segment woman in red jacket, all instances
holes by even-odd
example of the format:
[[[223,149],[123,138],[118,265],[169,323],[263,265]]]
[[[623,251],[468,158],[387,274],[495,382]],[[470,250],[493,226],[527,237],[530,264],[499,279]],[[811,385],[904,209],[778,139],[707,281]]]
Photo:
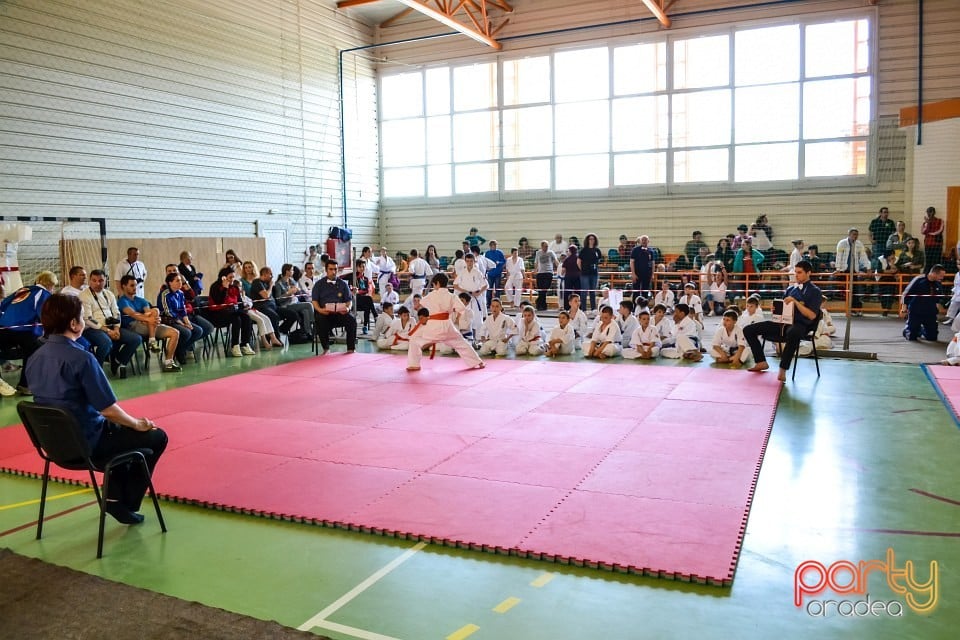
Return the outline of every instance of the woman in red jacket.
[[[236,274],[231,267],[224,267],[218,274],[218,280],[210,287],[209,304],[205,312],[207,318],[215,327],[231,327],[231,356],[238,357],[245,355],[255,355],[255,351],[249,346],[252,327],[251,321],[243,306],[241,290],[235,281]]]

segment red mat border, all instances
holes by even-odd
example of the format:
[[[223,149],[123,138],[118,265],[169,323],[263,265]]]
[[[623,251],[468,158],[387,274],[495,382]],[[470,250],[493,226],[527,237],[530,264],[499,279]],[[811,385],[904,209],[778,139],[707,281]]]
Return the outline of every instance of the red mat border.
[[[515,547],[510,548],[368,526],[347,522],[306,517],[248,508],[172,495],[158,492],[158,498],[171,503],[202,507],[211,510],[259,517],[286,522],[304,524],[357,533],[369,534],[401,540],[421,542],[458,549],[551,562],[561,565],[602,570],[610,572],[719,587],[731,587],[742,550],[755,492],[775,420],[782,390],[781,385],[781,392],[776,395],[750,486],[732,560],[726,576],[721,577],[692,574],[592,560],[588,559],[533,551]],[[0,471],[11,475],[42,480],[42,474],[0,466]],[[89,481],[67,478],[51,473],[50,479],[67,485],[89,487]],[[572,489],[551,509],[551,513],[561,506],[576,489]],[[591,472],[610,456],[613,448],[592,468]],[[415,477],[401,484],[403,486],[423,474],[418,473]],[[8,428],[23,427],[19,423]],[[629,435],[625,434],[617,444]]]

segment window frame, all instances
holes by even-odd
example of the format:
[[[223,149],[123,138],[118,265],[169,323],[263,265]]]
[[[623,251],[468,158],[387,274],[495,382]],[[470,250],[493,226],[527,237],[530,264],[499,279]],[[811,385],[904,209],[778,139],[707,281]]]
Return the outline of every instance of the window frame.
[[[419,70],[423,77],[421,81],[423,119],[448,114],[451,125],[450,196],[429,196],[429,177],[432,166],[427,158],[423,165],[384,167],[382,147],[378,156],[381,188],[380,201],[383,205],[414,205],[453,202],[613,197],[654,197],[695,194],[782,191],[786,190],[873,186],[877,184],[878,130],[878,12],[875,6],[814,13],[802,16],[785,16],[679,30],[533,48],[425,66]],[[557,126],[555,54],[606,47],[609,55],[607,108],[609,141],[605,153],[609,160],[607,187],[591,189],[564,189],[557,186],[557,159],[591,154],[557,154],[555,134],[550,144],[551,155],[505,156],[504,115],[507,111],[537,106],[549,106],[552,114],[551,129]],[[797,81],[798,117],[796,139],[736,143],[736,89],[761,87],[792,82],[776,81],[739,87],[736,83],[736,32],[794,24],[800,28],[798,62],[800,67]],[[867,77],[870,83],[868,135],[826,138],[804,138],[804,88],[808,82]],[[458,164],[455,160],[454,116],[458,113],[475,113],[481,111],[495,111],[499,129],[493,162],[497,164],[497,187],[495,191],[457,194],[455,177]],[[810,25],[863,19],[868,21],[868,72],[806,77],[806,28]],[[675,144],[673,96],[720,89],[730,91],[730,138],[727,144],[699,146],[679,146]],[[667,96],[667,138],[664,146],[650,149],[614,150],[614,102],[622,98]],[[674,90],[674,43],[678,41],[726,34],[729,49],[727,85]],[[625,94],[615,94],[615,49],[626,46],[661,42],[665,48],[666,87],[662,90]],[[738,148],[780,142],[798,144],[797,178],[737,182],[735,160]],[[865,174],[805,177],[805,146],[810,143],[860,141],[866,143]],[[550,75],[549,102],[504,104],[505,64],[518,59],[546,57]],[[454,112],[454,68],[491,62],[496,64],[496,103],[491,108]],[[675,153],[720,148],[728,150],[727,180],[677,182],[674,175]],[[623,155],[665,152],[665,182],[652,184],[616,184],[615,159]],[[549,161],[550,187],[542,189],[506,189],[505,164],[529,160]],[[420,168],[424,181],[422,196],[391,196],[383,194],[383,171],[401,168]],[[451,93],[449,114],[427,113],[427,71],[447,68]],[[385,75],[377,74],[378,135],[382,127],[380,86]],[[410,73],[406,68],[397,73]]]

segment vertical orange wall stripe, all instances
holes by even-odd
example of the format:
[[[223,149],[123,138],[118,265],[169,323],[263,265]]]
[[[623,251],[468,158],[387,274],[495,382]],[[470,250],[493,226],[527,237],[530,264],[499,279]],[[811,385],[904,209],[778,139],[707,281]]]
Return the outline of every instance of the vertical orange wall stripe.
[[[960,228],[960,186],[947,187],[947,208],[945,218],[944,256],[950,255],[957,246],[958,238],[958,228]],[[960,260],[960,255],[955,257]]]

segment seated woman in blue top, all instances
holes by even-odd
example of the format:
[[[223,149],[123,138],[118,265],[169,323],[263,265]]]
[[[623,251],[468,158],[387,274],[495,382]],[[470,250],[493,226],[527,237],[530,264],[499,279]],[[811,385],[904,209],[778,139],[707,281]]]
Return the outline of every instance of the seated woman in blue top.
[[[0,304],[0,344],[5,348],[19,347],[23,358],[23,366],[16,389],[23,395],[31,395],[25,376],[27,362],[41,345],[40,338],[44,333],[40,323],[40,316],[42,308],[58,283],[56,275],[49,271],[43,271],[38,274],[35,286],[23,287],[4,298]]]
[[[166,287],[158,296],[160,305],[162,322],[180,333],[175,358],[181,364],[185,364],[187,352],[192,352],[194,343],[203,337],[204,331],[201,327],[192,323],[187,312],[185,297],[182,290],[183,276],[177,272],[167,274],[165,279]]]
[[[76,342],[83,332],[82,305],[76,296],[56,294],[48,296],[41,313],[42,326],[48,337],[47,342],[39,348],[24,368],[26,379],[34,391],[37,404],[64,408],[76,417],[91,448],[93,461],[100,465],[119,453],[141,448],[150,449],[153,453],[145,457],[151,473],[167,445],[167,435],[148,418],[133,418],[119,406],[104,372],[93,354],[86,351]],[[112,475],[105,506],[106,512],[123,524],[139,524],[144,518],[138,512],[147,488],[147,480],[136,467],[117,467]]]

